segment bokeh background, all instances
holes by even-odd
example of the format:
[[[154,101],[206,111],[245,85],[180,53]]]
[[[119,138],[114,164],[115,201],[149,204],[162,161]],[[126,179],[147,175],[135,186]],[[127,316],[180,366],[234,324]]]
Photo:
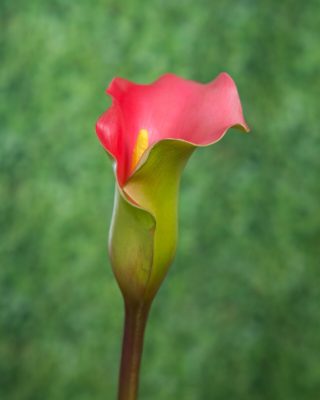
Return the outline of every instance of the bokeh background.
[[[110,162],[97,140],[94,131],[95,120],[111,103],[103,91],[115,74],[142,83],[151,82],[166,71],[204,82],[211,81],[220,71],[228,71],[237,82],[247,120],[253,131],[249,136],[233,130],[217,145],[199,151],[192,157],[183,176],[180,207],[180,240],[176,259],[154,304],[147,332],[142,370],[140,400],[231,400],[319,400],[320,392],[320,139],[319,125],[320,51],[319,43],[320,5],[318,0],[218,1],[171,0],[135,1],[1,0],[0,71],[0,233],[0,400],[68,400],[115,399],[123,317],[122,301],[107,259],[106,242],[113,201],[114,182]]]

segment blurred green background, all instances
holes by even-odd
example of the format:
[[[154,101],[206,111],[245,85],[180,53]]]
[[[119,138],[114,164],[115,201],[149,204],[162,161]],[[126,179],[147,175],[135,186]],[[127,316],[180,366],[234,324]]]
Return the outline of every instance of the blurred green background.
[[[103,91],[115,75],[143,83],[150,82],[167,71],[204,82],[211,81],[220,71],[228,71],[237,82],[247,120],[253,133],[245,135],[233,130],[217,145],[199,151],[193,156],[184,173],[181,191],[180,222],[180,240],[176,259],[154,304],[147,332],[142,370],[140,400],[233,400],[320,400],[320,136],[319,129],[320,49],[319,45],[320,3],[316,0],[223,1],[187,0],[121,1],[1,0],[0,71],[0,233],[0,400],[68,400],[115,399],[123,315],[122,301],[107,259],[106,242],[113,201],[114,182],[111,165],[94,133],[95,121],[110,103]]]

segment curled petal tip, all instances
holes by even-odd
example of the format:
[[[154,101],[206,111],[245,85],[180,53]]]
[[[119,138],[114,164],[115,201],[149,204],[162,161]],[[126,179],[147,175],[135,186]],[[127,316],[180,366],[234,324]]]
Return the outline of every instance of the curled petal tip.
[[[250,132],[250,128],[245,121],[244,123],[243,121],[243,124],[239,126],[239,128],[241,131],[245,133],[249,133]]]
[[[218,75],[218,77],[212,81],[209,85],[220,89],[222,94],[226,97],[224,101],[229,107],[228,113],[233,113],[234,124],[229,126],[235,128],[236,128],[245,133],[250,132],[250,129],[244,118],[243,114],[242,105],[240,99],[239,93],[235,82],[231,76],[227,72],[223,72]],[[233,105],[231,108],[231,104]]]
[[[106,93],[112,96],[113,98],[118,99],[133,85],[133,83],[123,78],[119,77],[115,77],[111,82],[106,90]]]

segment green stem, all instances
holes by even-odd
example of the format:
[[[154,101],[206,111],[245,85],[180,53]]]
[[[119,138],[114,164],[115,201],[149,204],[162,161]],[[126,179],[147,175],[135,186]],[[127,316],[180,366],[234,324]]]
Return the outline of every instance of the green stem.
[[[119,383],[118,400],[136,400],[138,391],[140,365],[143,348],[144,333],[150,307],[150,305],[141,304],[131,305],[125,304],[125,321],[123,339],[121,363],[119,377]]]

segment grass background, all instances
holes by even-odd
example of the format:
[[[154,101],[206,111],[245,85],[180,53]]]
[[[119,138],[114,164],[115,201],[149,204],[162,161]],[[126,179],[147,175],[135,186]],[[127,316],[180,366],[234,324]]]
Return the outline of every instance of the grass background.
[[[142,83],[150,82],[166,71],[204,82],[211,81],[220,71],[228,71],[237,82],[247,120],[253,132],[247,136],[232,130],[218,145],[196,152],[184,173],[181,191],[180,240],[176,260],[154,304],[147,332],[142,370],[141,400],[208,400],[318,400],[320,391],[320,142],[319,123],[320,53],[319,42],[320,4],[317,0],[222,1],[186,0],[120,1],[0,0],[0,136],[0,399],[5,400],[67,400],[115,399],[123,314],[121,297],[107,261],[106,241],[113,201],[113,177],[110,163],[94,134],[94,122],[110,103],[103,91],[115,74]]]

